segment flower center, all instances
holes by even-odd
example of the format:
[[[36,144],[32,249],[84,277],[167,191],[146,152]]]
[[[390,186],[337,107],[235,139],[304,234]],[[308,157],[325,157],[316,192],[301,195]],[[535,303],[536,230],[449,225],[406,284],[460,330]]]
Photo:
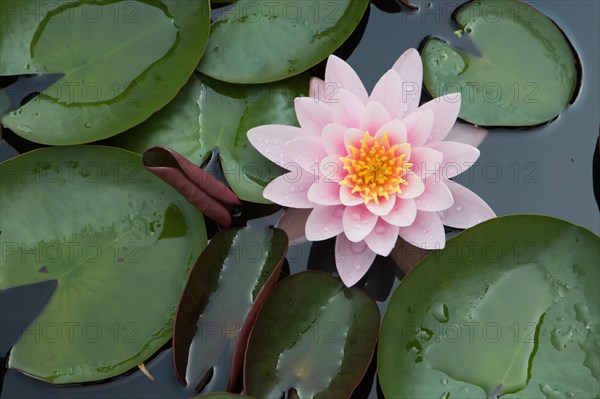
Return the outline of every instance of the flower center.
[[[375,203],[379,203],[379,198],[383,197],[387,200],[390,194],[402,193],[401,186],[408,184],[404,177],[414,164],[405,161],[406,155],[399,145],[390,146],[387,133],[380,138],[373,137],[367,131],[360,141],[360,149],[351,145],[347,147],[349,152],[347,156],[340,158],[348,175],[338,184],[347,186],[352,189],[351,193],[358,193],[367,205],[372,199]],[[402,146],[410,148],[409,144]]]

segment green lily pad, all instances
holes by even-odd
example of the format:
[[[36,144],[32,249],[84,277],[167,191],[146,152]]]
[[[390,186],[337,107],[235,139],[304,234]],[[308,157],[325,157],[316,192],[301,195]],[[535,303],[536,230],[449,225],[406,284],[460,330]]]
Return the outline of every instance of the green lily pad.
[[[209,245],[200,256],[189,278],[180,301],[175,321],[173,343],[173,354],[177,374],[181,382],[198,392],[203,390],[212,391],[233,388],[239,376],[249,331],[258,309],[276,282],[288,248],[288,238],[282,230],[251,225],[243,228],[223,230],[212,238]]]
[[[194,69],[204,51],[208,38],[210,12],[208,0],[176,2],[170,1],[127,1],[102,0],[92,3],[85,1],[24,1],[2,2],[2,8],[7,11],[0,28],[0,74],[63,73],[65,76],[22,107],[2,117],[2,123],[24,138],[38,143],[59,145],[83,143],[110,137],[142,122],[170,101],[184,84]]]
[[[175,310],[189,271],[206,244],[206,234],[202,216],[172,188],[143,168],[140,156],[120,149],[95,146],[43,148],[0,163],[1,235],[0,290],[56,279],[57,288],[47,305],[28,328],[10,352],[8,366],[40,379],[59,384],[101,380],[121,374],[146,360],[170,339]]]
[[[240,85],[224,83],[195,73],[175,99],[169,105],[142,124],[115,138],[116,145],[141,153],[154,146],[164,146],[172,148],[197,164],[203,163],[214,148],[219,148],[220,160],[224,175],[230,187],[242,200],[260,203],[271,203],[261,195],[265,186],[276,177],[282,174],[286,171],[263,157],[249,142],[246,136],[248,130],[259,125],[274,124],[297,125],[293,101],[296,97],[308,94],[309,74],[304,74],[279,82],[262,85]]]
[[[284,394],[291,398],[349,398],[361,380],[370,362],[377,340],[380,322],[379,310],[374,301],[358,289],[345,287],[340,280],[324,273],[308,271],[290,276],[277,285],[261,309],[249,339],[244,370],[245,392],[257,398],[278,398]]]
[[[275,2],[264,0],[239,0],[229,9],[224,12],[213,22],[206,52],[198,66],[199,71],[216,79],[234,83],[260,83],[277,81],[303,72],[322,61],[332,53],[348,38],[358,25],[369,4],[369,0],[343,0],[329,1],[325,0],[305,1],[284,0]]]
[[[424,82],[428,91],[435,97],[460,91],[462,95],[462,104],[459,117],[471,123],[483,126],[533,126],[552,120],[572,101],[578,84],[577,56],[560,29],[547,17],[530,5],[514,0],[475,0],[467,3],[459,8],[453,17],[460,29],[457,33],[463,38],[457,41],[471,40],[482,55],[475,55],[453,47],[438,38],[427,38],[422,47],[422,57],[424,65]]]
[[[384,394],[391,398],[480,398],[484,397],[537,398],[597,398],[600,379],[600,296],[598,289],[600,256],[598,251],[600,239],[589,231],[564,221],[544,216],[517,215],[493,219],[478,225],[449,240],[443,250],[431,253],[404,278],[391,299],[382,326],[378,351],[378,374]]]

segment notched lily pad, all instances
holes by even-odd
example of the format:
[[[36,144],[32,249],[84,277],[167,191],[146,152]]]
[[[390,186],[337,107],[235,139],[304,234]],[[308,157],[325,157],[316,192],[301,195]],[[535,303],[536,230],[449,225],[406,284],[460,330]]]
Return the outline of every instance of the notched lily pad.
[[[246,136],[248,130],[259,125],[272,124],[297,125],[293,101],[297,97],[308,94],[309,82],[309,74],[303,74],[283,81],[262,85],[240,85],[224,83],[196,73],[172,102],[144,123],[115,138],[116,145],[141,153],[154,146],[164,146],[174,149],[196,164],[201,164],[207,159],[214,148],[218,148],[221,167],[228,184],[240,199],[260,203],[270,203],[262,195],[265,186],[276,177],[284,173],[284,170],[262,156],[249,142]]]
[[[373,354],[379,330],[379,311],[375,302],[357,288],[346,288],[340,280],[320,272],[308,271],[290,276],[277,285],[261,309],[249,339],[245,362],[244,375],[245,393],[260,398],[278,398],[285,394],[292,398],[349,398],[365,373]]]
[[[592,398],[596,396],[600,377],[600,297],[598,290],[600,256],[598,250],[600,239],[589,231],[564,221],[544,216],[517,215],[493,219],[473,227],[448,241],[444,250],[432,252],[405,277],[392,297],[383,321],[378,352],[378,373],[385,397],[428,397],[493,398],[506,396],[511,398],[556,397]]]
[[[223,230],[216,235],[199,258],[190,276],[180,302],[175,323],[173,342],[173,352],[177,374],[181,382],[198,392],[203,391],[225,390],[234,386],[239,375],[249,331],[258,309],[276,282],[287,251],[288,241],[284,232],[279,229],[250,226],[249,227]]]
[[[205,48],[208,38],[210,12],[208,0],[180,2],[162,1],[127,1],[104,0],[91,3],[82,1],[39,2],[15,1],[13,12],[7,12],[0,31],[0,58],[7,61],[0,62],[0,74],[63,73],[64,77],[46,89],[33,100],[2,118],[2,123],[24,138],[38,143],[59,145],[84,143],[109,137],[140,123],[171,100],[193,71]]]
[[[304,1],[284,0],[276,2],[260,0],[239,0],[229,9],[224,12],[211,26],[211,33],[206,53],[198,65],[199,71],[216,79],[234,83],[261,83],[277,81],[303,72],[326,58],[338,48],[352,33],[358,25],[369,4],[368,0]]]
[[[0,263],[0,290],[56,279],[57,287],[48,303],[11,350],[7,366],[40,379],[59,384],[102,380],[121,374],[145,361],[169,340],[176,306],[191,267],[206,244],[206,235],[202,216],[172,188],[143,168],[140,156],[120,149],[95,146],[45,148],[29,152],[0,164],[0,223],[2,256]]]
[[[475,55],[451,46],[438,38],[427,38],[421,45],[425,86],[433,97],[461,91],[462,99],[460,118],[479,126],[535,126],[554,119],[574,99],[579,81],[577,55],[562,32],[553,22],[534,7],[516,0],[476,0],[469,2],[457,9],[452,16],[460,29],[456,33],[464,40],[471,40],[481,55]]]

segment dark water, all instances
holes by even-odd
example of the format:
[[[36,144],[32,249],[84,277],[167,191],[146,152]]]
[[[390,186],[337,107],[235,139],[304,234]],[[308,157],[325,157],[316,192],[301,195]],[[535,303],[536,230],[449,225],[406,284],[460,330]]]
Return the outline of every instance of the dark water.
[[[586,0],[574,0],[528,2],[550,17],[560,26],[579,54],[583,70],[582,86],[575,102],[550,124],[527,130],[493,129],[480,147],[481,156],[472,173],[463,175],[458,181],[483,197],[499,215],[518,214],[545,214],[561,218],[589,229],[597,234],[600,232],[600,216],[593,189],[593,157],[598,138],[600,95],[600,63],[598,49],[600,2]],[[450,1],[413,2],[421,8],[418,12],[385,13],[373,5],[362,40],[348,59],[370,90],[382,74],[391,67],[399,55],[408,47],[417,47],[426,35],[439,36],[451,42],[455,41],[450,16],[455,7],[463,3]],[[170,348],[166,348],[145,365],[155,379],[153,383],[137,371],[105,383],[71,387],[58,387],[35,380],[9,369],[4,376],[1,398],[190,398],[192,393],[180,387],[174,374]],[[2,336],[0,344],[1,356],[5,356],[28,321],[32,320],[53,290],[52,283],[5,292],[0,295]],[[290,265],[292,272],[305,269],[310,249],[305,245],[291,251]],[[377,398],[374,379],[371,374],[364,383],[365,390],[355,398]],[[4,160],[17,154],[13,149],[4,142],[0,146],[0,159]],[[380,0],[390,8],[390,0]],[[380,302],[381,310],[385,310],[386,302]]]

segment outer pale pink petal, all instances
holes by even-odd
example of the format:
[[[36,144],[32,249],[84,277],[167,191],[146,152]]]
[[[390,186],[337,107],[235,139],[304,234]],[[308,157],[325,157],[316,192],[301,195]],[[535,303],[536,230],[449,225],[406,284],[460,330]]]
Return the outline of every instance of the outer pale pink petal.
[[[492,218],[496,217],[495,213],[485,201],[468,189],[461,185],[451,181],[446,182],[454,198],[455,202],[453,207],[447,210],[438,213],[440,216],[443,224],[452,227],[465,229]]]
[[[345,206],[321,206],[319,205],[314,208],[307,220],[305,230],[307,239],[311,241],[321,241],[335,236],[343,232],[343,224],[342,219]]]
[[[278,177],[266,186],[263,192],[263,196],[267,199],[275,203],[285,206],[295,208],[311,208],[315,206],[307,197],[308,188],[314,183],[315,178],[312,173],[304,171],[300,172],[297,171],[288,173]]]
[[[383,75],[375,86],[370,96],[370,100],[379,102],[387,109],[392,119],[401,119],[404,112],[404,107],[402,101],[402,87],[403,89],[402,81],[397,72],[393,70],[390,70]]]
[[[418,108],[417,111],[430,110],[434,112],[434,119],[431,133],[426,143],[441,141],[445,138],[453,127],[455,123],[459,113],[461,105],[461,93],[452,93],[434,99]]]
[[[309,134],[316,136],[321,136],[321,132],[324,126],[332,122],[331,110],[329,106],[310,97],[299,97],[295,99],[295,110],[298,121],[302,129]]]
[[[443,160],[442,154],[438,151],[428,147],[413,147],[411,153],[410,161],[413,165],[412,170],[414,174],[424,179],[428,176],[436,174]]]
[[[325,181],[334,182],[338,182],[342,180],[347,173],[343,168],[343,164],[338,155],[329,155],[322,159],[319,165],[319,172],[322,176]]]
[[[361,117],[359,126],[362,130],[367,131],[372,135],[376,133],[380,128],[391,120],[389,113],[383,105],[378,102],[374,101],[369,101],[366,107],[364,112]]]
[[[389,141],[392,146],[398,144],[398,145],[407,143],[407,134],[405,124],[396,119],[382,126],[377,132],[375,136],[378,138],[384,137],[382,136],[387,132]]]
[[[263,125],[251,129],[247,132],[247,136],[251,144],[264,156],[273,162],[282,167],[292,162],[291,155],[284,146],[287,142],[295,138],[305,136],[305,132],[301,128],[283,125]]]
[[[350,146],[351,145],[357,148],[360,148],[361,144],[360,145],[360,140],[364,138],[365,132],[357,128],[349,128],[345,130],[344,137],[344,143],[346,147]]]
[[[383,220],[381,218],[377,223],[373,231],[364,240],[371,250],[382,256],[388,256],[394,247],[398,237],[399,227],[389,224]]]
[[[365,205],[369,211],[376,215],[381,216],[389,214],[393,207],[396,201],[396,195],[391,195],[387,200],[384,198],[379,199],[379,203],[378,204],[373,201],[369,201],[369,203]]]
[[[336,205],[341,204],[340,195],[340,185],[336,182],[322,179],[313,184],[309,189],[307,195],[309,200],[316,204],[323,205]]]
[[[407,133],[407,142],[416,147],[424,145],[432,131],[434,119],[434,113],[430,110],[426,110],[412,113],[401,121],[405,125]]]
[[[378,216],[370,212],[365,205],[357,205],[359,206],[346,207],[343,218],[344,230],[346,236],[350,241],[355,242],[363,240],[374,228],[378,218]]]
[[[488,132],[486,129],[468,124],[464,123],[456,123],[444,140],[456,142],[459,142],[470,145],[474,147],[478,147],[485,139],[487,136]]]
[[[448,209],[453,205],[454,201],[452,194],[446,185],[444,181],[439,180],[438,176],[431,176],[424,180],[425,190],[422,195],[421,195],[415,199],[418,211],[440,211]]]
[[[337,270],[340,277],[346,286],[350,287],[357,283],[366,273],[375,259],[376,254],[370,250],[364,241],[356,242],[351,242],[342,234],[341,234],[336,237],[335,255]]]
[[[416,204],[414,199],[408,199],[406,200],[398,197],[393,208],[389,214],[381,217],[385,221],[394,225],[403,227],[411,225],[414,221],[416,217],[417,211]]]
[[[420,177],[412,173],[411,173],[404,176],[404,178],[408,184],[406,185],[402,185],[401,188],[402,192],[397,195],[403,199],[411,199],[415,198],[419,196],[423,193],[425,189],[425,185]]]
[[[349,128],[354,128],[359,126],[361,117],[365,109],[365,105],[353,94],[349,91],[344,89],[340,89],[335,96],[335,102],[330,103],[333,116],[333,122],[341,124]]]
[[[290,140],[286,145],[286,151],[290,154],[290,158],[302,168],[307,171],[314,171],[317,167],[322,158],[324,158],[327,154],[322,145],[322,140],[320,137],[308,136],[300,137]]]
[[[443,225],[437,213],[433,212],[418,211],[417,216],[413,224],[407,227],[401,227],[399,231],[399,236],[412,245],[424,249],[442,249],[445,245],[445,233]]]
[[[480,152],[478,149],[467,144],[447,141],[440,142],[432,143],[428,146],[440,152],[443,154],[443,160],[440,167],[438,175],[443,179],[449,179],[465,171],[478,159]]]
[[[288,208],[277,224],[277,227],[285,231],[290,241],[290,244],[298,244],[307,242],[305,235],[305,228],[306,222],[312,210],[313,209],[304,209]]]
[[[422,61],[420,55],[416,49],[409,49],[401,55],[392,68],[393,70],[397,72],[403,84],[402,97],[401,95],[404,111],[404,115],[411,113],[418,107],[421,95],[421,86],[423,78],[423,74]]]
[[[351,92],[364,104],[366,104],[368,100],[368,94],[360,78],[350,65],[335,55],[331,55],[328,59],[325,72],[325,85],[335,83],[340,85],[340,89],[344,89]]]
[[[332,123],[327,125],[326,125],[322,131],[322,143],[324,148],[328,154],[333,155],[338,155],[342,156],[347,154],[347,150],[344,141],[344,134],[347,128],[340,124]]]
[[[325,83],[322,79],[315,77],[311,77],[310,81],[309,96],[320,101],[324,101],[326,97]]]
[[[358,205],[364,202],[363,198],[356,194],[352,194],[352,189],[351,189],[347,186],[343,185],[345,186],[340,186],[340,199],[342,203],[343,204],[347,206],[353,206]]]

